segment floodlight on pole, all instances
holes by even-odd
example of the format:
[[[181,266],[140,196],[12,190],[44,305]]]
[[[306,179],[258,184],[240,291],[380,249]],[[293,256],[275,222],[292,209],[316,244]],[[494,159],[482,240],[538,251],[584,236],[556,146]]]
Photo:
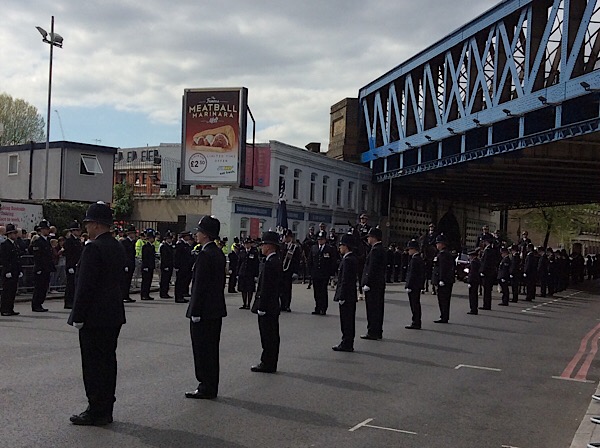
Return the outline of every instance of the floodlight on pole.
[[[47,200],[48,181],[49,161],[49,149],[50,127],[51,105],[52,68],[53,58],[53,49],[55,46],[62,49],[63,43],[63,37],[54,32],[54,15],[51,18],[51,24],[50,33],[38,26],[35,27],[42,36],[42,41],[50,45],[49,70],[48,97],[47,116],[47,122],[45,154],[45,162],[46,168],[45,172],[44,193],[44,200]]]

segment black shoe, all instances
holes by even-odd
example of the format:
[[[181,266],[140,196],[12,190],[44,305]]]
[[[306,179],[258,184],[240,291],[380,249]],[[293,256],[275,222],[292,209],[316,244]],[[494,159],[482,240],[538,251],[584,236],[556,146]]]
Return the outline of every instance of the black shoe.
[[[288,307],[284,308],[282,308],[282,311],[289,312],[291,312],[291,309]]]
[[[4,312],[0,313],[0,315],[6,317],[11,316],[15,316],[21,314],[18,312],[12,311],[10,312]]]
[[[381,337],[377,337],[369,334],[365,334],[360,336],[361,339],[370,340],[380,340],[383,338]]]
[[[136,302],[136,300],[132,298],[129,297],[122,300],[124,301],[122,302],[127,303],[132,303]]]
[[[421,328],[421,326],[413,324],[405,326],[406,329],[413,329],[420,330]]]
[[[483,307],[479,307],[479,310],[491,310],[491,307],[485,307],[481,306]]]
[[[448,323],[448,320],[440,319],[439,320],[435,320],[434,323]]]
[[[476,311],[470,311],[468,312],[467,313],[467,314],[472,315],[478,315],[478,312]]]
[[[64,309],[71,309],[74,307],[71,305],[64,305]]]
[[[160,295],[160,298],[165,299],[171,299],[174,297],[172,296],[171,296],[167,294],[168,295]]]
[[[242,305],[242,306],[238,308],[241,310],[245,310],[246,309],[246,305]]]
[[[352,352],[355,350],[351,347],[347,347],[343,346],[340,344],[341,345],[334,346],[333,345],[332,350],[336,351],[347,352]]]
[[[326,311],[324,310],[323,309],[320,313],[320,315],[325,316],[326,315]]]
[[[321,315],[321,312],[316,310],[311,313],[313,315]]]
[[[189,293],[184,293],[183,296],[186,297],[191,297],[191,294]]]
[[[141,300],[143,301],[147,301],[156,300],[153,297],[149,296],[145,297],[141,297]]]
[[[185,396],[186,398],[197,399],[214,399],[218,396],[215,394],[210,394],[205,391],[204,391],[197,389],[196,390],[189,392],[185,392]]]
[[[87,410],[78,415],[71,415],[70,420],[74,425],[93,426],[103,426],[112,423],[113,419],[111,415],[97,416],[92,414]]]
[[[35,312],[46,312],[49,310],[47,309],[42,307],[38,307],[36,308],[32,308],[32,311]]]
[[[251,371],[253,372],[268,373],[275,373],[277,369],[272,368],[268,368],[266,365],[261,362],[257,365],[251,367]]]
[[[185,299],[177,299],[176,298],[175,303],[189,303],[189,300]]]
[[[509,306],[509,304],[507,303],[500,303],[497,305],[502,306]]]
[[[519,300],[514,300],[514,299],[509,302],[513,303],[517,303],[518,301]]]

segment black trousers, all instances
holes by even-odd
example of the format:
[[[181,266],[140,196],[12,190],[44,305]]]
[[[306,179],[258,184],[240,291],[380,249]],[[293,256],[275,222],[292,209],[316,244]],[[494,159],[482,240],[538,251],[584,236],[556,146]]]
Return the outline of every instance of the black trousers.
[[[98,416],[112,415],[112,410],[115,399],[115,395],[117,372],[117,360],[116,356],[117,342],[121,327],[103,327],[97,328],[89,327],[85,325],[79,332],[79,338],[81,354],[84,386],[89,403],[90,412]]]
[[[135,265],[130,265],[132,266],[127,266],[128,270],[123,278],[123,285],[122,289],[123,299],[128,299],[129,297],[131,286],[133,275],[134,275]]]
[[[18,277],[9,279],[5,278],[3,279],[2,292],[0,298],[0,313],[9,313],[14,311],[14,304],[18,286]]]
[[[386,282],[388,283],[392,283],[393,273],[393,267],[391,266],[387,266],[386,269]]]
[[[414,326],[421,327],[422,321],[422,314],[420,300],[421,293],[421,289],[413,290],[408,293],[409,302],[412,314],[412,325]]]
[[[237,276],[234,271],[234,273],[233,273],[229,275],[228,288],[228,292],[231,293],[235,293],[236,291],[237,280]]]
[[[404,281],[404,279],[402,275],[402,268],[399,266],[395,266],[394,269],[394,282],[397,283],[401,281]]]
[[[199,383],[199,389],[207,394],[216,396],[218,392],[219,376],[219,348],[222,322],[222,318],[216,319],[202,319],[197,323],[190,322],[190,329],[196,379]]]
[[[179,300],[184,299],[184,295],[189,294],[189,287],[191,280],[192,275],[190,271],[179,269],[177,273],[175,284],[175,300]]]
[[[326,312],[328,307],[328,293],[327,289],[328,283],[329,278],[313,278],[313,291],[315,303],[315,311]]]
[[[292,290],[293,278],[292,280],[293,272],[283,272],[283,275],[281,283],[280,298],[281,309],[286,310],[284,309],[290,308],[291,304],[292,294]],[[327,310],[327,304],[324,309]]]
[[[371,290],[365,293],[365,297],[367,320],[367,334],[381,339],[383,331],[384,309],[384,302],[385,288],[372,288]]]
[[[478,283],[474,283],[469,285],[469,303],[470,311],[475,314],[478,314],[478,291],[479,285]]]
[[[41,271],[40,275],[34,270],[34,289],[32,297],[32,309],[40,308],[44,303],[49,286],[50,280],[50,272]]]
[[[161,267],[161,271],[159,287],[160,295],[162,297],[168,295],[170,282],[171,280],[173,267]]]
[[[518,277],[514,277],[511,279],[512,293],[512,301],[514,302],[518,302],[520,283],[520,278]]]
[[[526,301],[531,301],[535,299],[536,287],[536,281],[535,277],[531,276],[529,276],[525,278],[526,288]]]
[[[65,307],[72,307],[73,305],[75,289],[75,273],[70,274],[67,268],[66,277],[66,282],[64,299],[64,303]]]
[[[147,268],[148,270],[146,271],[142,269],[141,276],[142,274],[141,290],[140,294],[142,298],[147,297],[149,297],[150,293],[151,284],[154,272],[153,269]]]
[[[541,274],[539,275],[540,281],[540,296],[542,297],[546,297],[547,293],[548,285],[548,280],[547,275]]]
[[[556,279],[554,276],[550,275],[549,274],[547,278],[548,286],[548,295],[552,297],[556,290]]]
[[[263,316],[258,316],[258,323],[262,348],[261,362],[269,369],[276,370],[277,368],[280,344],[279,325],[279,315],[269,315],[267,314]]]
[[[501,299],[503,304],[508,304],[510,299],[509,282],[505,280],[499,280],[499,282],[501,289],[502,293],[502,297]]]
[[[490,275],[486,275],[483,279],[483,309],[491,309],[492,301],[492,293],[495,279]]]
[[[440,319],[444,321],[449,321],[450,305],[453,284],[447,285],[444,286],[438,286],[437,291],[437,295],[440,312]]]
[[[356,304],[356,300],[351,301],[345,301],[343,305],[339,305],[340,319],[342,337],[341,346],[345,348],[353,348],[355,335],[355,326]]]

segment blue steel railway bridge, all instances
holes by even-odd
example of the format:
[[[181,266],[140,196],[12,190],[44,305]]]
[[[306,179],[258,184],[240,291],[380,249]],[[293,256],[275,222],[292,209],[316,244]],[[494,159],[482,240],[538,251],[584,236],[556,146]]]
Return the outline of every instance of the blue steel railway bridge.
[[[479,204],[496,211],[536,206],[599,202],[600,198],[600,31],[600,0],[506,0],[361,89],[359,95],[361,161],[372,166],[375,179],[391,192],[423,200],[430,198]]]

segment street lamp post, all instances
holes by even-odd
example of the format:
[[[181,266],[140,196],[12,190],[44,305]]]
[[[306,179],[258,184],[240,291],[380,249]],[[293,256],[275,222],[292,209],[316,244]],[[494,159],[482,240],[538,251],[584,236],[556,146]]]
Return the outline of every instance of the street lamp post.
[[[48,181],[49,161],[49,147],[51,106],[52,67],[53,59],[53,49],[55,46],[62,49],[63,39],[59,34],[54,32],[54,15],[51,18],[51,24],[50,33],[48,33],[42,28],[38,26],[36,28],[42,36],[42,41],[50,45],[49,76],[48,93],[47,124],[45,154],[45,160],[46,168],[45,172],[44,195],[44,200],[47,200]]]

